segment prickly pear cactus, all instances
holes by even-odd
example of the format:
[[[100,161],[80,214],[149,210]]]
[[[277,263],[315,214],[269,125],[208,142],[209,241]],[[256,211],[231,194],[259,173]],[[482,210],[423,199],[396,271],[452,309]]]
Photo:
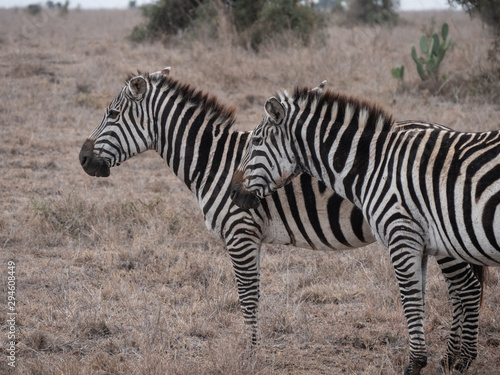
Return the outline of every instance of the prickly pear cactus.
[[[416,65],[417,71],[422,80],[426,80],[429,78],[438,79],[439,66],[445,55],[450,45],[451,41],[448,35],[448,23],[443,23],[441,30],[441,35],[442,41],[437,33],[433,33],[432,36],[422,35],[420,39],[420,49],[424,56],[417,56],[417,52],[415,46],[412,46],[412,52],[411,50],[412,57]]]
[[[392,76],[396,79],[402,82],[403,80],[404,82],[404,67],[402,64],[401,66],[392,68],[391,71]]]

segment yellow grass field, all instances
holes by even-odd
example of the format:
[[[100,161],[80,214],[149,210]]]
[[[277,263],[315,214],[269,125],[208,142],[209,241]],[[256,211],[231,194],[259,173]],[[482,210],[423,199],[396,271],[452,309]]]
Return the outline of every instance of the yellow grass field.
[[[386,250],[377,245],[339,253],[325,253],[289,247],[263,246],[260,316],[262,343],[253,356],[246,355],[243,317],[239,310],[232,264],[220,241],[208,232],[194,197],[153,151],[113,168],[108,179],[91,178],[79,166],[78,155],[81,145],[101,119],[106,107],[122,86],[127,75],[138,70],[153,72],[172,65],[172,76],[218,96],[223,103],[238,106],[238,129],[250,130],[260,122],[265,100],[281,87],[291,89],[297,85],[315,86],[326,79],[330,88],[375,101],[389,109],[397,120],[426,120],[469,131],[500,129],[500,97],[461,83],[459,78],[490,69],[486,54],[490,40],[481,23],[460,12],[402,13],[405,22],[394,28],[333,26],[306,47],[291,41],[284,47],[279,39],[267,41],[258,54],[236,46],[229,33],[217,41],[197,40],[134,44],[124,38],[141,19],[139,10],[74,11],[64,17],[46,11],[36,19],[23,11],[0,9],[0,374],[152,374],[382,374],[401,374],[407,361],[408,339],[396,282]],[[409,51],[432,21],[448,21],[453,44],[440,69],[453,80],[436,95],[422,88]],[[500,364],[500,270],[491,269],[480,320],[479,355],[469,374],[499,374]],[[451,322],[451,310],[445,285],[435,261],[431,259],[426,300],[426,328],[430,361],[423,374],[435,374],[442,355]],[[9,260],[15,264],[15,321],[17,345],[14,370],[9,364],[10,307],[8,303]],[[407,91],[400,90],[389,69],[405,63]]]

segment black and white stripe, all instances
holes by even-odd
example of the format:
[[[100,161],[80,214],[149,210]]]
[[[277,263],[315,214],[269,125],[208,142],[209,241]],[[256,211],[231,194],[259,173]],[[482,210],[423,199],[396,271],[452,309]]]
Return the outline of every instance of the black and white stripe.
[[[251,208],[261,199],[287,183],[292,177],[304,171],[319,179],[361,209],[377,240],[388,247],[399,284],[403,306],[410,335],[410,362],[405,374],[418,374],[428,361],[423,328],[425,283],[427,258],[430,254],[436,257],[447,281],[454,308],[452,331],[443,363],[447,368],[467,369],[477,354],[477,337],[480,282],[465,265],[472,264],[481,272],[484,266],[498,266],[500,262],[500,232],[493,230],[500,223],[500,132],[462,133],[437,125],[418,123],[409,127],[393,121],[392,117],[376,105],[330,92],[316,94],[304,89],[298,89],[292,94],[283,91],[266,102],[266,118],[253,132],[251,143],[234,177],[234,199],[240,206]]]
[[[249,132],[237,131],[233,129],[234,118],[233,109],[225,107],[213,97],[205,94],[168,76],[168,69],[161,72],[130,77],[127,84],[110,104],[102,121],[85,142],[80,153],[80,161],[85,171],[92,176],[109,176],[109,169],[146,150],[156,150],[174,172],[196,196],[205,219],[206,226],[223,240],[231,258],[236,276],[239,297],[246,323],[250,326],[253,344],[257,341],[257,312],[259,297],[261,243],[288,244],[300,247],[321,250],[339,250],[357,248],[372,243],[374,239],[359,209],[346,200],[342,199],[322,183],[305,174],[273,195],[264,199],[258,209],[244,210],[235,205],[229,197],[232,176],[250,139]]]

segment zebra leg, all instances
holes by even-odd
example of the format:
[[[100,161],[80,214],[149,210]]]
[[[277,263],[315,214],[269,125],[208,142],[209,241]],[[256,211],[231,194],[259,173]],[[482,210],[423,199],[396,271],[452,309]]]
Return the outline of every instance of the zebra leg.
[[[450,335],[448,339],[446,354],[441,361],[441,365],[445,371],[450,372],[453,366],[460,356],[462,332],[464,313],[463,308],[457,288],[454,281],[456,277],[455,269],[458,269],[458,273],[462,271],[460,262],[457,261],[457,264],[452,264],[453,259],[449,258],[442,259],[438,259],[438,263],[445,278],[451,300],[453,313],[453,317]]]
[[[444,371],[450,372],[456,362],[455,369],[461,372],[465,372],[477,356],[479,313],[482,289],[480,282],[472,270],[470,265],[462,261],[451,258],[440,258],[438,263],[446,280],[453,307],[453,320],[446,353],[441,362]]]
[[[422,277],[422,297],[424,309],[425,309],[425,299],[427,282],[427,278],[428,260],[428,256],[426,255],[425,254],[422,258],[422,263],[421,261],[422,267],[422,273],[421,271]]]
[[[258,307],[260,296],[260,254],[261,244],[255,242],[253,236],[240,237],[236,236],[227,242],[226,246],[233,264],[233,268],[235,272],[240,305],[246,325],[248,327],[251,339],[251,346],[254,347],[259,343]]]
[[[481,284],[469,267],[466,275],[466,279],[463,280],[459,293],[464,312],[464,316],[462,330],[462,347],[459,362],[455,365],[455,369],[463,373],[468,369],[477,356],[478,340],[479,313],[481,302],[482,288]]]
[[[402,247],[400,242],[395,245],[390,247],[391,260],[394,267],[399,286],[403,308],[408,328],[410,338],[409,342],[410,350],[410,354],[409,363],[404,372],[405,375],[419,375],[421,371],[427,364],[427,350],[425,341],[423,325],[424,311],[424,294],[423,289],[425,284],[424,279],[426,267],[426,257],[422,255],[424,251],[418,251],[407,246]]]

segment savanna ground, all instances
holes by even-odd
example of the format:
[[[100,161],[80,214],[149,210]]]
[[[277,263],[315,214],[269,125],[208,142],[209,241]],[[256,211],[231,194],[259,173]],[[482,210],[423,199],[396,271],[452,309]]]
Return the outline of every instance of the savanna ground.
[[[407,334],[393,272],[385,250],[376,245],[337,254],[265,245],[262,258],[262,296],[260,308],[262,344],[253,357],[245,355],[246,339],[230,260],[220,242],[207,231],[193,196],[153,151],[113,169],[110,178],[100,180],[86,175],[78,163],[78,151],[131,71],[156,71],[170,64],[174,77],[217,95],[225,103],[239,107],[237,128],[249,130],[261,120],[263,102],[277,89],[303,85],[314,86],[326,78],[330,88],[374,100],[392,110],[396,119],[430,120],[465,131],[500,129],[498,97],[459,81],[487,68],[488,35],[480,23],[459,12],[402,14],[406,22],[394,28],[333,26],[308,46],[269,40],[258,54],[235,46],[229,35],[215,42],[208,40],[145,44],[133,44],[124,38],[140,20],[139,11],[72,11],[65,17],[46,13],[36,20],[21,11],[0,9],[0,121],[2,140],[0,147],[0,276],[0,373],[11,371],[7,358],[7,288],[8,260],[16,263],[17,352],[15,373],[26,374],[401,374],[407,359]],[[446,19],[454,43],[441,69],[454,80],[436,96],[421,87],[410,56],[411,45],[417,43],[422,27],[429,27],[433,15],[438,26]],[[492,269],[480,321],[479,356],[470,374],[497,374],[500,367],[500,272]],[[445,285],[433,259],[428,280],[426,326],[430,360],[423,374],[434,374],[444,350],[452,315]],[[400,91],[389,69],[405,63],[407,91]]]

